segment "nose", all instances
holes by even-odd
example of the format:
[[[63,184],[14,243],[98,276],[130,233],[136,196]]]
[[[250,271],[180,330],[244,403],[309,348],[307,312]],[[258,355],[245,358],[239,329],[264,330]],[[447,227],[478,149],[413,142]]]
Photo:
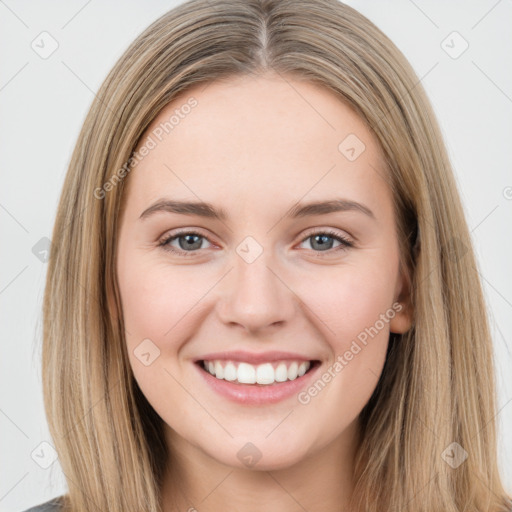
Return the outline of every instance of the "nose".
[[[221,296],[217,304],[220,320],[226,325],[237,325],[249,332],[255,333],[288,323],[297,309],[296,304],[298,300],[291,288],[283,279],[276,267],[275,260],[267,256],[271,251],[265,251],[254,261],[249,263],[235,253],[234,267],[224,279],[220,290]]]

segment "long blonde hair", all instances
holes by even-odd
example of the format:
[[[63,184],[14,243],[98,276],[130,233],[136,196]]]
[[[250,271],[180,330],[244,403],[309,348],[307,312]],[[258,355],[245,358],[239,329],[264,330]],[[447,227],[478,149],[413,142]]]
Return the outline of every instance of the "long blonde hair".
[[[411,278],[414,325],[406,335],[391,335],[385,367],[374,394],[361,413],[362,442],[357,455],[354,509],[369,512],[394,510],[419,512],[504,511],[512,507],[500,480],[497,463],[495,382],[490,331],[471,241],[444,144],[430,104],[414,71],[394,44],[362,14],[335,0],[191,0],[166,13],[139,35],[115,65],[98,92],[81,130],[65,180],[55,222],[44,298],[42,364],[44,399],[49,426],[69,489],[64,502],[67,511],[159,511],[163,471],[168,457],[163,439],[162,420],[147,402],[132,375],[126,350],[115,265],[118,219],[129,170],[126,166],[149,123],[178,94],[193,85],[235,75],[260,74],[270,71],[327,87],[357,111],[378,140],[384,153],[394,196],[403,267]],[[446,462],[446,454],[461,453],[467,452],[467,459],[456,468]]]

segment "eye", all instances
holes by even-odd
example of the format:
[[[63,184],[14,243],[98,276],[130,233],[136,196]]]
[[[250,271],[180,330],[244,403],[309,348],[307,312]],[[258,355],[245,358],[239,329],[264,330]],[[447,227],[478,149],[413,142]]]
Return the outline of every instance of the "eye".
[[[181,231],[183,232],[173,233],[166,236],[160,241],[158,245],[167,251],[185,257],[195,256],[194,253],[203,248],[203,241],[208,239],[203,235],[194,231]],[[334,231],[328,229],[311,233],[300,243],[312,240],[310,248],[316,252],[333,252],[353,247],[353,242]],[[333,240],[340,244],[336,247],[332,248]],[[177,241],[178,247],[171,245]]]
[[[336,232],[326,229],[328,230],[319,231],[311,233],[302,241],[302,243],[311,240],[310,244],[312,249],[316,252],[332,252],[340,250],[345,250],[348,248],[353,247],[353,242],[350,241]],[[339,245],[333,249],[332,244],[333,244],[332,240],[338,241]]]
[[[182,232],[176,233],[166,236],[160,241],[159,246],[165,250],[186,257],[193,256],[193,253],[202,248],[202,241],[208,239],[199,233],[192,231],[184,231]],[[177,241],[179,247],[177,248],[170,243]]]

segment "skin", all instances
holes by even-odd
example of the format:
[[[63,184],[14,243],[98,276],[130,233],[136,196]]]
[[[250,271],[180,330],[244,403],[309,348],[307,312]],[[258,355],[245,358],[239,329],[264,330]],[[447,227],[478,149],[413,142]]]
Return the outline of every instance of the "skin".
[[[345,510],[353,489],[353,461],[359,441],[358,415],[373,393],[383,367],[390,332],[404,333],[412,321],[405,307],[307,404],[300,404],[295,396],[275,404],[260,406],[234,404],[208,387],[192,361],[208,352],[241,349],[253,352],[284,349],[321,360],[320,377],[366,328],[372,326],[396,301],[407,302],[410,283],[399,271],[399,250],[391,192],[384,179],[383,158],[376,140],[360,118],[334,94],[314,84],[269,74],[256,77],[235,77],[189,89],[173,100],[150,125],[147,135],[193,95],[199,103],[129,174],[125,207],[120,222],[117,269],[131,367],[140,388],[165,423],[170,459],[162,493],[165,512],[195,507],[202,512],[224,510],[261,511]],[[226,221],[161,211],[140,220],[141,213],[161,198],[208,202],[227,211]],[[355,209],[289,220],[285,215],[295,203],[342,198],[362,203],[373,212],[374,219]],[[179,227],[200,232],[202,243],[190,258],[170,253],[157,244],[165,236],[176,232]],[[264,251],[254,262],[248,264],[235,250],[246,236],[252,236]],[[349,134],[355,134],[367,147],[353,162],[337,148]],[[147,338],[161,351],[158,357],[147,367],[133,354],[138,345]],[[319,249],[313,236],[328,228],[354,245],[339,251],[340,242],[328,237],[327,250]],[[262,454],[254,467],[247,467],[236,455],[250,441]],[[175,238],[171,246],[186,253],[187,240]]]

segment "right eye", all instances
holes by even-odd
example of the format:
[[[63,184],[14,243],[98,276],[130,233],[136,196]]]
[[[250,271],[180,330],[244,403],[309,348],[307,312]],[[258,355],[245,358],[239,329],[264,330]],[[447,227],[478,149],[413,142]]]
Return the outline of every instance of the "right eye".
[[[201,249],[202,241],[208,239],[199,233],[192,231],[182,231],[177,233],[172,233],[166,236],[160,241],[159,246],[165,250],[180,256],[188,257],[193,256],[194,253]],[[178,241],[179,249],[170,244],[175,241]]]

